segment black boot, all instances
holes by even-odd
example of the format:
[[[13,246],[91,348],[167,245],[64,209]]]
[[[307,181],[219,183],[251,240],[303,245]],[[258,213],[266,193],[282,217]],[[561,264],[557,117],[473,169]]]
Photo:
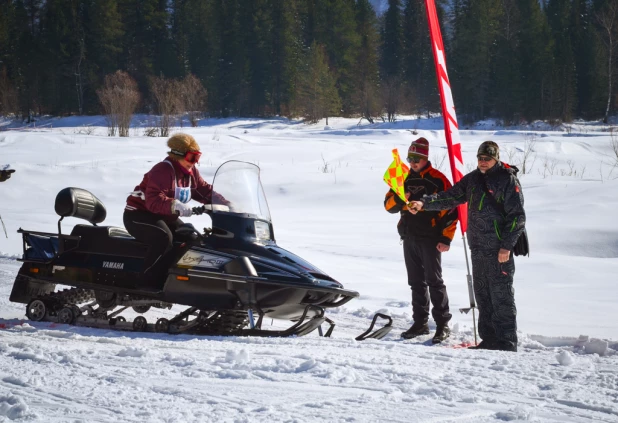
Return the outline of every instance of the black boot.
[[[421,323],[415,322],[409,329],[401,334],[401,337],[405,339],[412,339],[419,336],[426,335],[430,333],[429,328],[427,323]]]
[[[448,324],[441,324],[437,325],[436,331],[433,338],[432,339],[432,343],[435,344],[441,343],[449,337],[451,332],[449,327]]]
[[[509,341],[500,341],[491,339],[493,340],[484,340],[480,342],[477,346],[468,347],[468,349],[476,349],[493,350],[502,351],[517,352],[517,344],[513,342]]]
[[[496,341],[494,340],[483,340],[477,345],[468,347],[468,349],[494,350],[496,346]]]

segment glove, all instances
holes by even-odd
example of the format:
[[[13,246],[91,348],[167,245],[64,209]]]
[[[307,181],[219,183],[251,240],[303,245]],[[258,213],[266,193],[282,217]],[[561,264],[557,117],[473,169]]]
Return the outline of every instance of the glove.
[[[12,173],[15,172],[13,169],[9,169],[5,170],[0,170],[0,182],[3,182],[10,178]]]
[[[187,204],[182,203],[178,200],[174,200],[172,204],[172,213],[175,213],[182,217],[188,217],[192,215],[192,208]]]

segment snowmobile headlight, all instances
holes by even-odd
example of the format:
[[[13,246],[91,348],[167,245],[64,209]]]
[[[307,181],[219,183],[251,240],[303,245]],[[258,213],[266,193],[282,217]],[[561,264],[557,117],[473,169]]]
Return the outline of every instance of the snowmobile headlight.
[[[261,221],[255,221],[255,228],[256,238],[260,240],[269,240],[271,239],[271,235],[269,225],[268,223]]]

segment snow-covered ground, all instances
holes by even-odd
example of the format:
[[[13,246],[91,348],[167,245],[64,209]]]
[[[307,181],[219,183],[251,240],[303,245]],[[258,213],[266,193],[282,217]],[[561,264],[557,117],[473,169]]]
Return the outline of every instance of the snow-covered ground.
[[[618,421],[618,262],[618,229],[614,221],[618,204],[618,169],[608,127],[585,123],[559,128],[502,129],[489,121],[461,131],[465,163],[471,170],[479,143],[490,138],[502,147],[502,160],[516,164],[530,150],[522,179],[532,257],[516,259],[515,287],[520,335],[519,353],[466,350],[458,346],[473,341],[471,316],[456,311],[468,305],[463,245],[459,231],[450,252],[443,255],[444,273],[451,301],[454,334],[446,346],[430,346],[429,337],[403,342],[398,334],[410,324],[410,298],[394,216],[385,212],[382,203],[387,187],[381,180],[395,147],[404,155],[415,131],[431,140],[430,156],[434,164],[450,176],[440,119],[401,119],[397,122],[357,126],[357,120],[329,119],[329,126],[303,124],[282,119],[205,119],[198,128],[181,129],[195,136],[204,151],[200,171],[210,180],[217,166],[230,158],[259,164],[279,244],[313,263],[349,288],[360,292],[362,296],[328,315],[338,323],[331,340],[313,333],[303,338],[281,339],[223,338],[122,333],[25,321],[24,306],[7,301],[19,264],[21,241],[17,228],[54,232],[58,220],[52,207],[58,190],[71,185],[90,190],[107,205],[107,224],[121,226],[125,197],[154,164],[166,156],[165,138],[145,138],[137,116],[130,138],[107,138],[102,117],[40,120],[36,131],[0,120],[0,164],[10,163],[17,171],[8,182],[0,184],[0,212],[10,238],[0,232],[0,421],[105,422],[382,421],[536,421],[547,422]],[[395,329],[383,341],[353,341],[377,310],[393,315]],[[209,218],[202,215],[191,220],[197,227],[209,226]],[[79,221],[65,218],[62,226],[67,230]]]

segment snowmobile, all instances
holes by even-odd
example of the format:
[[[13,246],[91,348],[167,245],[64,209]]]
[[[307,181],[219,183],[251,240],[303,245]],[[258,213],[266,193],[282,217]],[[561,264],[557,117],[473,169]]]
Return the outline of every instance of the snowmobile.
[[[23,265],[18,272],[9,301],[27,304],[26,315],[30,320],[134,331],[214,335],[269,336],[304,335],[318,329],[321,336],[330,336],[336,324],[324,314],[326,309],[340,307],[359,295],[298,256],[277,245],[268,206],[259,175],[259,167],[247,162],[227,161],[218,168],[213,179],[213,189],[228,201],[228,205],[212,203],[193,208],[193,215],[207,213],[212,221],[212,227],[200,232],[190,224],[184,224],[174,234],[173,250],[166,256],[170,265],[162,287],[148,286],[143,279],[143,261],[149,246],[135,240],[124,228],[98,225],[106,219],[106,209],[99,199],[88,191],[74,187],[61,190],[55,200],[55,211],[60,216],[57,233],[37,232],[19,229],[23,239]],[[368,330],[358,336],[358,340],[384,337],[392,328],[391,317],[377,313]],[[174,304],[187,308],[170,318],[160,317],[153,323],[148,321],[145,314],[154,309],[170,309]],[[287,329],[277,330],[262,329],[264,318],[282,319],[294,322]],[[69,235],[63,234],[61,224],[65,217],[81,218],[91,224],[76,224]],[[130,308],[139,315],[130,322],[120,314]],[[380,329],[372,330],[378,318],[388,320]],[[321,331],[324,323],[329,325],[325,333]],[[57,285],[66,286],[61,291]]]

